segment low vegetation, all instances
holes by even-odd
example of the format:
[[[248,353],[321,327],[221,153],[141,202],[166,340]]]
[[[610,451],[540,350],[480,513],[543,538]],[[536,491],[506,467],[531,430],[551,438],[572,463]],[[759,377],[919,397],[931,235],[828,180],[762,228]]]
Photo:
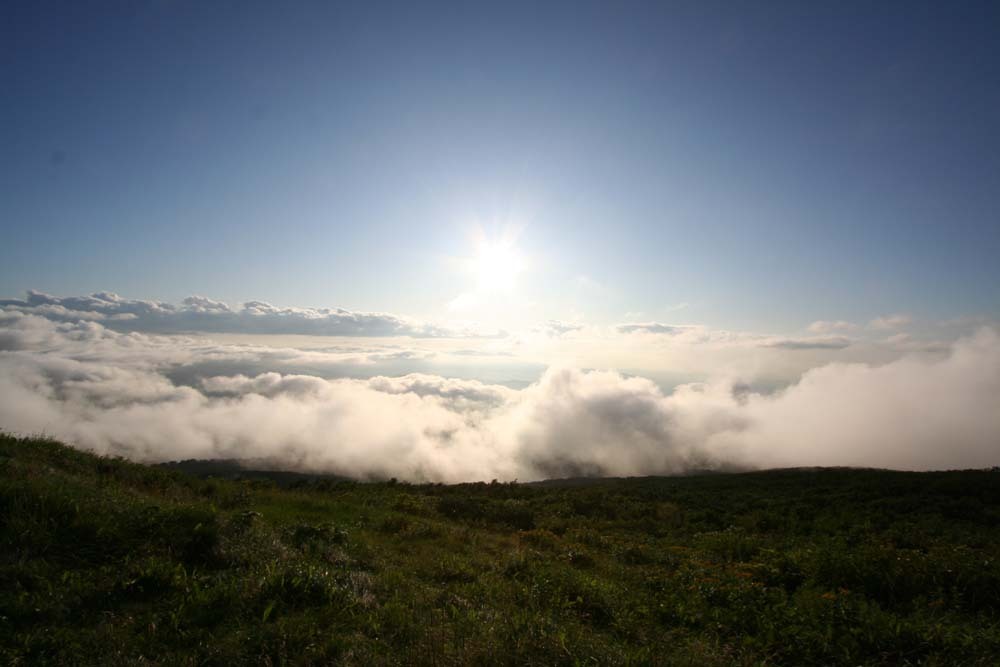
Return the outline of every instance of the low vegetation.
[[[411,485],[402,483],[356,483],[333,479],[216,479],[94,456],[52,441],[0,436],[0,662],[7,664],[378,664],[991,665],[1000,657],[1000,475],[991,471],[923,473],[828,469],[538,484]]]

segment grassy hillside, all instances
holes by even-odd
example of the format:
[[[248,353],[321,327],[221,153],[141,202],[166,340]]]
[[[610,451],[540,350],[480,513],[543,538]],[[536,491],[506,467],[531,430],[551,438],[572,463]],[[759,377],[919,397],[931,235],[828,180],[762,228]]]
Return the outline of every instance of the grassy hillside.
[[[298,480],[284,489],[267,480],[205,480],[173,470],[99,458],[50,441],[0,436],[0,662],[7,664],[485,664],[787,664],[995,664],[1000,652],[1000,472],[974,471],[919,474],[856,470],[789,471],[607,481],[570,485],[479,484],[451,486]]]

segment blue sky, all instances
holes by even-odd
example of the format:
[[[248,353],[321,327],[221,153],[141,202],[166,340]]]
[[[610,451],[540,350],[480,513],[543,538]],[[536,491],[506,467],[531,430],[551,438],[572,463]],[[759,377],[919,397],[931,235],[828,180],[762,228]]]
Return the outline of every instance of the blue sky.
[[[734,329],[796,332],[815,320],[865,320],[903,311],[925,319],[1000,315],[1000,15],[997,3],[600,3],[456,4],[180,2],[6,3],[0,15],[0,232],[0,296],[15,297],[30,289],[71,296],[107,289],[132,297],[175,301],[196,293],[234,303],[256,299],[287,305],[389,312],[429,319],[465,318],[452,305],[476,284],[459,258],[474,256],[477,225],[490,239],[517,228],[516,251],[526,259],[515,285],[503,295],[490,294],[468,318],[515,325],[554,319],[610,324],[631,320],[681,321]]]

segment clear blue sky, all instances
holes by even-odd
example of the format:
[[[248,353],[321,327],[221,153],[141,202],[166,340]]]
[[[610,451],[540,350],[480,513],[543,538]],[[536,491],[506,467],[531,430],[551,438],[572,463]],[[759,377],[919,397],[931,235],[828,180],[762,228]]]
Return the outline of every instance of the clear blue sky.
[[[679,3],[367,3],[130,1],[53,3],[5,2],[0,14],[0,298],[31,288],[66,295],[109,289],[136,298],[180,299],[195,293],[235,302],[257,298],[284,305],[332,306],[434,317],[462,290],[449,258],[470,254],[468,228],[476,221],[524,228],[516,244],[534,263],[520,278],[517,298],[551,317],[622,321],[627,315],[777,330],[829,318],[863,320],[893,311],[939,318],[1000,313],[1000,4],[995,2]],[[672,305],[691,304],[672,316]]]

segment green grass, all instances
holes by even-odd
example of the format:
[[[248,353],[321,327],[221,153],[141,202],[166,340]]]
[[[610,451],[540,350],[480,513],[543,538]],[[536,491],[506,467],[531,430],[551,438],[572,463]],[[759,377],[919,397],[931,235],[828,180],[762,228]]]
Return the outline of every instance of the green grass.
[[[316,480],[283,488],[266,480],[199,479],[173,470],[96,457],[48,440],[0,436],[0,662],[7,664],[378,664],[992,665],[1000,654],[1000,473],[985,471],[913,473],[855,470],[786,471],[542,485],[474,484],[451,486]]]

